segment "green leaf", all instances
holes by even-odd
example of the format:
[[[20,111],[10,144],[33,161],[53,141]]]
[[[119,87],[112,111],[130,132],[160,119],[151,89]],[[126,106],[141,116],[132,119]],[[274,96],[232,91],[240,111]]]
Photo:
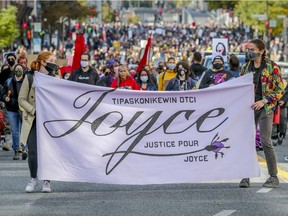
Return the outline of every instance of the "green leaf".
[[[17,21],[16,15],[17,11],[17,8],[14,6],[10,6],[5,9],[2,9],[0,12],[0,48],[4,48],[8,46],[15,41],[16,38],[20,35],[19,31],[19,27]]]

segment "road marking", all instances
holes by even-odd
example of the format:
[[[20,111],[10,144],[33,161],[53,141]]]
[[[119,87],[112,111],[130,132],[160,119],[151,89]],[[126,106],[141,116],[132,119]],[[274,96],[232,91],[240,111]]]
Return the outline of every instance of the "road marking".
[[[286,182],[288,182],[288,172],[278,167],[277,168],[279,176],[280,177]],[[267,166],[266,160],[262,157],[259,155],[258,156],[258,160],[261,165]]]
[[[228,216],[234,213],[235,212],[237,211],[235,210],[224,210],[214,215],[215,216]]]
[[[259,190],[258,189],[257,193],[266,193],[270,192],[273,188],[263,188]]]

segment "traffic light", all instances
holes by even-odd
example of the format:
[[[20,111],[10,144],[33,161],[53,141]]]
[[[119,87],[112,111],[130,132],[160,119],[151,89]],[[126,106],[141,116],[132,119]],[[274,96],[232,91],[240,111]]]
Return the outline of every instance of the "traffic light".
[[[31,40],[32,36],[31,38],[31,30],[28,30],[27,32],[27,36],[28,40]]]

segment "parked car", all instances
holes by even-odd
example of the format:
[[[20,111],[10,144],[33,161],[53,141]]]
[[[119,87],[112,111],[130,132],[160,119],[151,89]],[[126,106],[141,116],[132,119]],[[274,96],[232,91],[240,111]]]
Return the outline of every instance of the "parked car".
[[[281,74],[283,79],[288,79],[288,63],[286,62],[278,62],[276,63],[280,66],[281,70]]]

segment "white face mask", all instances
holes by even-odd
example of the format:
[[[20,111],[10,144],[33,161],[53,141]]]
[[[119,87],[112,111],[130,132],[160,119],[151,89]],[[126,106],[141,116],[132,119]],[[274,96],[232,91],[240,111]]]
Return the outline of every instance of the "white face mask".
[[[80,62],[81,66],[81,67],[85,68],[89,66],[89,61],[82,61]]]

